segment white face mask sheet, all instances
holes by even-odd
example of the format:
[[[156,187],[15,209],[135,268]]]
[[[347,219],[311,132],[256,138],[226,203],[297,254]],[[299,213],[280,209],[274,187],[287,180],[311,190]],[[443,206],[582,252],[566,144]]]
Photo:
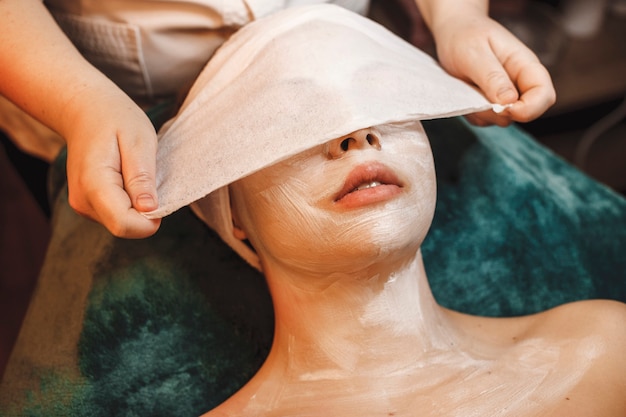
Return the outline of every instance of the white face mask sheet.
[[[369,19],[335,5],[321,4],[286,9],[246,25],[219,49],[198,77],[177,115],[160,129],[157,156],[157,184],[160,207],[146,216],[150,218],[161,218],[214,192],[213,201],[199,202],[200,216],[246,259],[258,268],[258,262],[245,245],[232,237],[232,226],[226,185],[291,156],[362,128],[398,122],[448,117],[493,109],[493,105],[472,87],[449,75],[429,56]]]

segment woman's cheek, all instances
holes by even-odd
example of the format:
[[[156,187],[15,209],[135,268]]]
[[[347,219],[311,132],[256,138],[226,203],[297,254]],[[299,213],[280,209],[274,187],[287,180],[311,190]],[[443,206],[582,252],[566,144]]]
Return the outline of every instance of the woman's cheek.
[[[311,205],[309,199],[310,193],[303,189],[301,184],[296,181],[290,181],[266,190],[261,195],[261,203],[256,206],[254,213],[256,224],[260,225],[258,232],[258,237],[268,252],[276,259],[302,259],[310,256],[326,247],[333,245],[337,224],[330,215]]]
[[[375,262],[386,256],[391,252],[406,248],[416,249],[424,237],[428,222],[419,221],[424,208],[415,205],[410,198],[399,199],[369,207],[365,209],[342,212],[324,210],[311,204],[305,197],[311,195],[295,187],[287,185],[280,185],[263,192],[263,204],[258,204],[255,212],[257,224],[261,225],[257,234],[267,256],[271,256],[275,260],[300,268],[315,268],[320,271],[341,268],[355,264],[365,264]],[[423,213],[429,218],[430,213]]]

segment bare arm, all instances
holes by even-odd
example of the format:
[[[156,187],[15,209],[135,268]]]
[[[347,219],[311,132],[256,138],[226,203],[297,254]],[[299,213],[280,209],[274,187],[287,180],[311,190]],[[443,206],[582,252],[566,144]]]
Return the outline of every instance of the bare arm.
[[[159,221],[146,219],[140,212],[154,210],[157,205],[155,179],[156,134],[147,116],[132,100],[111,81],[84,59],[60,29],[40,0],[0,0],[0,14],[4,28],[0,32],[0,92],[27,112],[63,136],[68,145],[68,160],[67,167],[70,205],[79,213],[102,223],[116,236],[133,238],[149,236],[158,229]]]
[[[472,115],[470,120],[478,125],[491,124],[506,125],[513,121],[525,122],[540,117],[555,101],[555,93],[549,73],[539,61],[534,53],[504,27],[488,17],[488,0],[415,0],[426,22],[434,36],[439,60],[443,67],[453,75],[475,84],[482,90],[490,101],[500,104],[512,104],[509,108],[499,115],[489,112]]]

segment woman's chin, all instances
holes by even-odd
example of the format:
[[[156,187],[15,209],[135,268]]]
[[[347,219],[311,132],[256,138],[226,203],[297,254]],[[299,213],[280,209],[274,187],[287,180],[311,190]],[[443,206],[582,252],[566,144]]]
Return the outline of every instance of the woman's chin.
[[[332,257],[326,257],[324,261],[334,265],[334,269],[338,271],[356,271],[362,269],[367,269],[381,267],[386,268],[391,265],[404,262],[414,258],[420,247],[423,238],[422,233],[410,233],[410,231],[402,232],[398,234],[393,238],[386,237],[384,232],[373,231],[373,233],[365,239],[357,240],[353,241],[351,246],[343,245],[338,245],[335,249]]]

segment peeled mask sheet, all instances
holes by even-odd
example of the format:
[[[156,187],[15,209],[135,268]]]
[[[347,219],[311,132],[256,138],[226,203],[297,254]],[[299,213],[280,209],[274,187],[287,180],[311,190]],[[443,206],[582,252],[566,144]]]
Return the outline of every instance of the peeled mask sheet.
[[[177,115],[160,130],[157,157],[157,179],[160,207],[147,215],[150,219],[163,217],[234,181],[310,148],[362,128],[394,122],[447,117],[491,109],[492,105],[478,92],[463,82],[450,76],[430,57],[373,21],[335,5],[321,4],[287,9],[246,25],[221,47],[200,74]]]

